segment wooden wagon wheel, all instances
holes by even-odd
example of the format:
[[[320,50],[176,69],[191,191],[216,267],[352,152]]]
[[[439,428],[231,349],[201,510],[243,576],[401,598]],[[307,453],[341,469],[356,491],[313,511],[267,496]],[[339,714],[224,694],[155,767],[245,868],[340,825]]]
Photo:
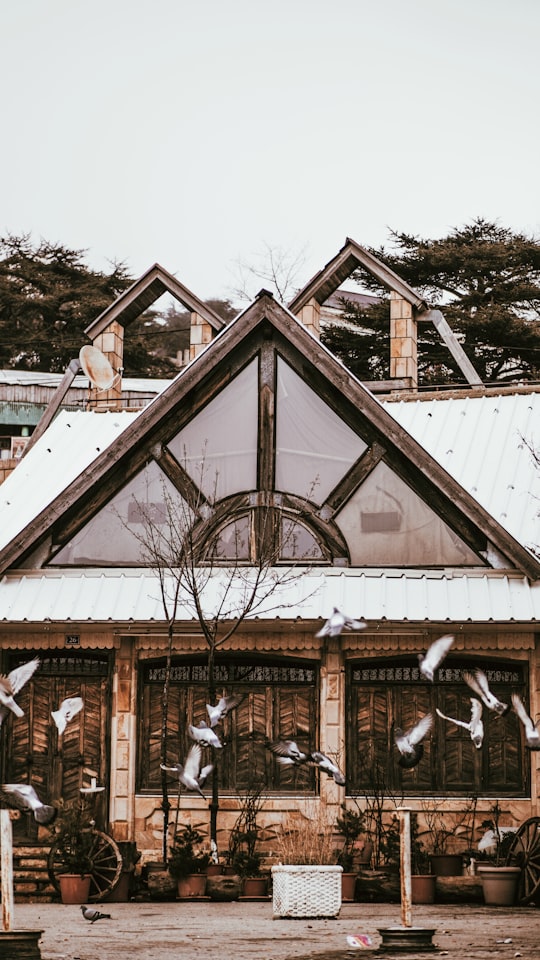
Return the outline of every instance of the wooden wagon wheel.
[[[516,831],[513,836],[506,860],[506,865],[515,865],[521,867],[521,873],[518,890],[518,902],[524,905],[532,902],[540,891],[540,817],[532,817],[523,823]]]
[[[119,848],[114,840],[103,832],[96,829],[91,830],[92,840],[89,853],[91,881],[89,897],[90,901],[101,901],[106,895],[114,890],[120,879],[122,868],[122,856]],[[66,862],[57,842],[54,842],[50,850],[48,860],[48,869],[49,877],[56,890],[60,893],[60,887],[58,879],[59,874],[66,872]]]

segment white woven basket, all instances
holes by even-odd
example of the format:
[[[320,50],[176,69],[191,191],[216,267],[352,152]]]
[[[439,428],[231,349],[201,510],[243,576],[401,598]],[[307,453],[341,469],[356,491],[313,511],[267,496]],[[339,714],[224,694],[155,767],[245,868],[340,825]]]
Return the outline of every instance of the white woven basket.
[[[342,867],[338,865],[280,865],[272,867],[273,895],[273,917],[302,917],[306,918],[335,917],[340,913],[342,892],[341,887]]]

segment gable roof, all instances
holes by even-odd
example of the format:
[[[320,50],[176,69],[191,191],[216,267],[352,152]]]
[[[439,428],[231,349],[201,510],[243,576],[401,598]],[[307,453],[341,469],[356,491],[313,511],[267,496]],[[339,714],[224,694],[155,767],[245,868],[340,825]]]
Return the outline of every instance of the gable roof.
[[[128,288],[85,329],[85,333],[93,340],[108,327],[111,322],[117,321],[125,327],[135,320],[164,293],[169,293],[183,305],[185,309],[198,314],[218,332],[225,326],[225,321],[163,267],[156,263]]]
[[[540,564],[528,551],[444,470],[359,381],[286,309],[277,304],[271,295],[263,290],[253,303],[224,329],[175,379],[172,383],[132,420],[108,447],[101,452],[44,508],[7,541],[0,553],[0,572],[20,563],[46,536],[52,525],[61,522],[67,530],[77,513],[90,517],[111,494],[144,465],[179,428],[179,419],[186,423],[209,398],[216,395],[256,354],[262,343],[277,345],[284,357],[297,365],[320,396],[337,407],[351,425],[361,426],[375,448],[408,477],[409,484],[459,532],[464,531],[479,553],[486,539],[526,576],[536,579],[540,574]],[[47,433],[40,442],[47,442]]]

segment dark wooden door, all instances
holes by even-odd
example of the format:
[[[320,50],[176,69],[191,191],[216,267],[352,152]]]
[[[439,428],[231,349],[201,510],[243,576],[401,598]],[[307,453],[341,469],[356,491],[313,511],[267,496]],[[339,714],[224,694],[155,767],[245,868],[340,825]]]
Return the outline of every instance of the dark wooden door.
[[[40,657],[41,664],[31,680],[19,693],[16,698],[25,715],[20,718],[10,717],[3,735],[5,758],[5,781],[12,783],[32,783],[43,802],[55,803],[61,798],[64,802],[80,797],[80,787],[89,786],[91,777],[96,776],[99,784],[107,789],[95,795],[94,806],[97,822],[104,827],[107,822],[107,802],[109,778],[110,674],[108,657],[97,657]],[[60,734],[51,716],[65,698],[79,696],[84,700],[84,707],[67,725],[64,732]],[[37,835],[37,824],[30,813],[14,822],[14,839],[34,839]],[[31,656],[12,661],[8,669]]]

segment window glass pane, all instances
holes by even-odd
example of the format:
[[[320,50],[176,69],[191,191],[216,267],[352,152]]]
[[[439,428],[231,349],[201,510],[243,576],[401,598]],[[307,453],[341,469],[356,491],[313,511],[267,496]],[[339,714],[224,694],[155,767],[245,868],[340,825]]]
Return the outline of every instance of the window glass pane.
[[[234,493],[255,489],[257,472],[258,390],[258,363],[254,360],[168,443],[168,448],[209,500],[214,502]]]
[[[282,359],[278,358],[277,412],[276,421],[276,489],[298,495],[320,505],[352,465],[366,449],[366,444]]]
[[[211,552],[213,557],[218,560],[222,559],[232,561],[241,560],[246,561],[250,559],[249,542],[250,544],[250,525],[248,515],[237,519],[222,529],[211,548]]]
[[[148,540],[147,522],[151,522],[154,535],[166,545],[170,537],[169,521],[171,517],[178,533],[189,524],[189,511],[186,503],[177,490],[155,462],[151,462],[138,474],[104,507],[58,552],[53,561],[53,565],[84,564],[139,564],[144,565],[148,563],[148,553],[143,541]]]
[[[407,565],[413,566],[446,565],[478,566],[482,563],[476,555],[413,490],[398,477],[384,462],[380,462],[353,495],[335,518],[348,543],[352,564],[366,566]]]
[[[303,525],[286,517],[282,519],[282,535],[280,557],[285,560],[306,560],[310,559],[314,560],[323,558],[323,554],[320,546],[313,534]]]

